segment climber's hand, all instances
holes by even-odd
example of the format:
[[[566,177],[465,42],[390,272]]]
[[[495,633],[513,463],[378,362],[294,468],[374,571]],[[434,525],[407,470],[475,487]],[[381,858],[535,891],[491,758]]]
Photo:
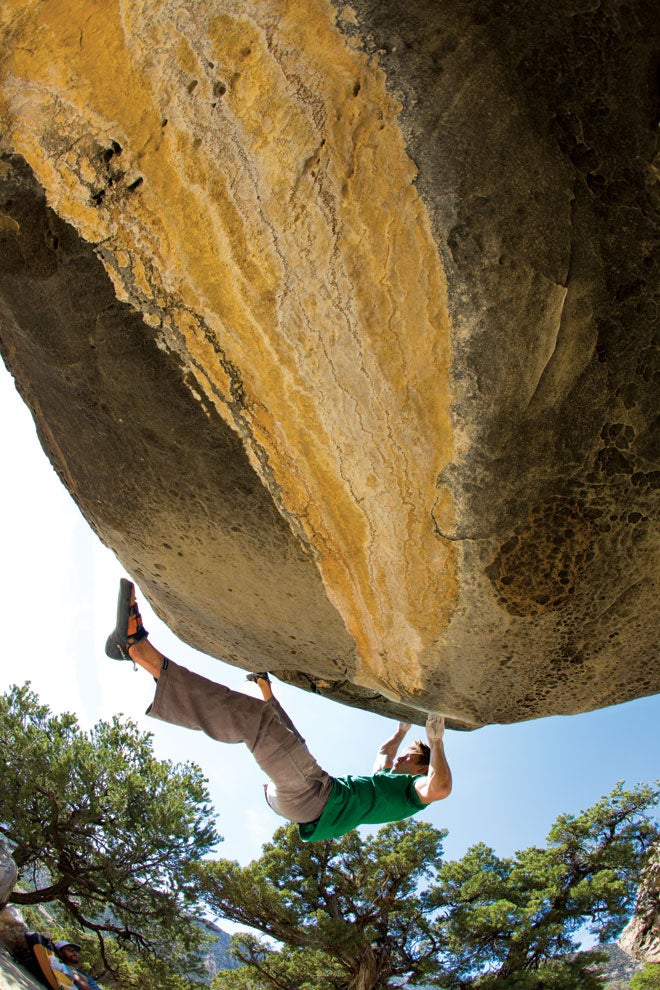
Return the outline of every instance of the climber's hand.
[[[438,713],[429,713],[426,723],[426,730],[428,741],[431,746],[442,741],[445,729],[445,717]]]

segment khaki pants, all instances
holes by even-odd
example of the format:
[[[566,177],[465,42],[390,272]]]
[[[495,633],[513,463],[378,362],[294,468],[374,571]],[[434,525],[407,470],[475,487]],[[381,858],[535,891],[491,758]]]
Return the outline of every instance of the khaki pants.
[[[276,699],[266,702],[232,690],[194,673],[166,658],[163,663],[153,702],[146,714],[163,721],[202,732],[217,741],[227,743],[245,743],[269,779],[265,787],[266,801],[276,813],[296,823],[315,821],[320,815],[332,790],[333,778],[323,770],[312,756],[292,723]]]

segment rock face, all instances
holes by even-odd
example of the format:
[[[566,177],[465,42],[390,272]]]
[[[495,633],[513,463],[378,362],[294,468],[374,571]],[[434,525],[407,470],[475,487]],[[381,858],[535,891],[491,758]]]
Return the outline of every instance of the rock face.
[[[639,962],[660,964],[660,848],[656,848],[655,852],[642,878],[638,892],[635,914],[624,930],[619,940],[619,944],[623,950]]]
[[[16,883],[17,877],[17,867],[3,839],[0,836],[0,906],[6,902]]]
[[[42,990],[42,985],[32,978],[16,964],[12,961],[6,953],[0,950],[0,990]]]
[[[326,0],[112,0],[101,8],[94,0],[5,0],[0,110],[5,152],[0,180],[0,333],[3,355],[35,417],[44,447],[90,523],[118,555],[172,629],[195,646],[244,667],[262,667],[349,703],[422,721],[425,709],[441,708],[456,728],[587,710],[659,690],[653,514],[654,287],[656,278],[651,67],[655,4],[546,0],[527,6],[484,0],[331,3]]]
[[[4,947],[13,953],[16,950],[23,950],[27,949],[27,942],[25,936],[27,928],[18,911],[14,908],[9,907],[5,907],[0,910],[0,948]]]

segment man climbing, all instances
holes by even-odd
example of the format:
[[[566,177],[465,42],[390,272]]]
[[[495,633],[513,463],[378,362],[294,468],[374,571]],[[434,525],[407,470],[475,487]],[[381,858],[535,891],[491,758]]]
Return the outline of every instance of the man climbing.
[[[302,840],[315,841],[339,837],[360,824],[379,824],[409,817],[430,803],[448,797],[452,781],[443,746],[444,717],[431,713],[425,722],[429,746],[419,740],[396,755],[410,725],[401,721],[392,736],[380,747],[372,775],[332,777],[319,766],[272,692],[268,674],[249,674],[248,679],[257,683],[264,699],[259,700],[206,679],[169,660],[152,645],[141,620],[132,582],[120,579],[116,626],[106,642],[106,654],[113,659],[130,660],[150,673],[157,681],[154,699],[146,714],[172,724],[201,731],[219,742],[245,744],[269,780],[265,787],[266,802],[277,814],[298,824]]]

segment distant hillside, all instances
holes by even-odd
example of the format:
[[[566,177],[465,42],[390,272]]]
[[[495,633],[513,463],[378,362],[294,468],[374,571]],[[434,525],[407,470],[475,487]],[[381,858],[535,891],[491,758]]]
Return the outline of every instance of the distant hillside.
[[[219,971],[235,969],[243,965],[230,954],[230,936],[223,930],[211,922],[205,921],[201,925],[215,939],[205,951],[204,963],[209,973],[209,982]]]
[[[641,967],[629,954],[621,949],[617,943],[609,943],[601,947],[608,952],[609,958],[603,969],[606,977],[608,990],[626,990],[630,979]]]

